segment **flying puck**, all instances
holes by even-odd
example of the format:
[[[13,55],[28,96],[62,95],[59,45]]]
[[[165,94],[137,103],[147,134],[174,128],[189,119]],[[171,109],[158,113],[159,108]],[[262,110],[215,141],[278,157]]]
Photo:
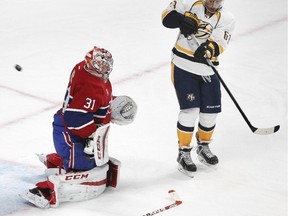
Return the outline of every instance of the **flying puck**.
[[[16,64],[15,67],[16,70],[18,71],[22,71],[22,67],[20,65]]]

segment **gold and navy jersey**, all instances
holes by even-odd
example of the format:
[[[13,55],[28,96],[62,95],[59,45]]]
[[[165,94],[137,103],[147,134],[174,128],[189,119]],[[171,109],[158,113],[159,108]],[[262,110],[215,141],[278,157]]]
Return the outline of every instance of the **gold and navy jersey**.
[[[172,62],[179,67],[189,72],[203,76],[212,75],[214,71],[207,65],[198,61],[194,58],[194,54],[200,44],[205,42],[207,40],[211,41],[217,44],[217,49],[219,50],[219,54],[223,53],[229,42],[235,26],[235,21],[234,17],[230,12],[223,8],[209,17],[205,15],[205,7],[202,1],[188,0],[175,0],[169,4],[169,6],[162,12],[162,22],[165,27],[172,28],[179,28],[186,12],[190,12],[196,15],[199,20],[199,28],[193,37],[189,37],[185,38],[180,32],[177,38],[175,45],[172,51]],[[212,58],[212,62],[216,67],[219,63],[218,56]]]

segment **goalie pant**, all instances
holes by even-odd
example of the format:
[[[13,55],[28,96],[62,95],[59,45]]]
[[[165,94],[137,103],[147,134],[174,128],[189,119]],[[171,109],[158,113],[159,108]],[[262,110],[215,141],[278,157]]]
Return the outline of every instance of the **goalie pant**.
[[[48,180],[46,181],[37,183],[36,186],[40,193],[38,195],[31,192],[31,190],[22,195],[23,198],[40,208],[58,207],[60,203],[64,202],[73,201],[80,201],[92,199],[97,197],[105,191],[106,187],[110,186],[116,188],[118,187],[119,171],[121,163],[116,159],[110,158],[109,162],[99,167],[96,167],[91,170],[82,172],[72,172],[64,174],[56,174],[48,176]]]

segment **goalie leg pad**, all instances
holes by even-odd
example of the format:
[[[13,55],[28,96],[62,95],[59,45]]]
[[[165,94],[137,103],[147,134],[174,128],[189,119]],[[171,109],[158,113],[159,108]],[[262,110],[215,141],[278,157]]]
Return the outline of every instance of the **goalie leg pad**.
[[[45,170],[45,174],[47,177],[53,174],[63,174],[67,172],[64,169],[62,159],[57,153],[51,153],[46,156],[46,163],[47,169]]]
[[[120,172],[121,162],[118,160],[114,158],[110,157],[109,159],[108,166],[109,164],[109,169],[107,173],[107,187],[110,186],[116,188],[119,186],[119,180]]]
[[[49,154],[45,157],[47,158],[46,163],[47,168],[57,168],[61,167],[62,169],[63,165],[62,158],[56,153],[53,153]]]
[[[22,194],[20,194],[20,197],[31,203],[40,208],[46,209],[50,207],[50,203],[48,199],[46,199],[44,195],[42,195],[40,191],[38,192],[40,193],[36,194],[32,192],[38,189],[36,188],[34,188]]]
[[[56,153],[46,154],[48,155],[41,153],[43,154],[35,154],[37,155],[39,160],[49,169],[50,168],[54,168],[63,167],[63,165],[62,158]]]
[[[38,207],[41,208],[48,208],[53,205],[58,205],[56,198],[56,195],[54,189],[54,184],[52,183],[48,180],[49,181],[40,182],[35,185],[38,186],[22,194],[19,196],[26,200]]]
[[[49,180],[54,186],[55,198],[55,202],[50,204],[53,207],[58,206],[60,202],[75,201],[81,201],[97,197],[105,191],[106,187],[107,179],[106,181],[107,175],[106,177],[109,166],[106,164],[100,167],[96,167],[91,170],[82,172],[68,173],[64,175],[55,175],[49,176]]]
[[[36,183],[37,188],[32,189],[25,193],[20,195],[23,198],[38,207],[41,208],[57,207],[60,203],[70,201],[81,201],[91,199],[97,197],[105,191],[107,182],[107,172],[109,168],[108,163],[100,167],[96,167],[89,171],[79,172],[75,172],[64,174],[53,175],[49,176],[47,181]]]
[[[54,174],[62,174],[66,173],[63,166],[62,158],[56,153],[46,154],[48,155],[41,153],[43,154],[35,154],[37,155],[39,160],[45,165],[47,169],[45,170],[45,174],[47,177]]]

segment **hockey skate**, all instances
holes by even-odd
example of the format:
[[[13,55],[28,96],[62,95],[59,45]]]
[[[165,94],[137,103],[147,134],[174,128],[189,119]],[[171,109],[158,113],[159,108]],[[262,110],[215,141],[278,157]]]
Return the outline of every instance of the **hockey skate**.
[[[195,164],[193,162],[191,158],[191,157],[190,153],[192,148],[188,147],[182,147],[180,148],[179,149],[179,153],[177,158],[178,166],[178,170],[183,173],[191,177],[193,177],[193,173],[196,172],[197,168]]]
[[[214,165],[218,164],[218,157],[212,153],[209,147],[209,142],[206,142],[200,141],[198,132],[197,134],[196,132],[197,144],[198,144],[197,148],[198,160],[204,164],[208,166]]]

